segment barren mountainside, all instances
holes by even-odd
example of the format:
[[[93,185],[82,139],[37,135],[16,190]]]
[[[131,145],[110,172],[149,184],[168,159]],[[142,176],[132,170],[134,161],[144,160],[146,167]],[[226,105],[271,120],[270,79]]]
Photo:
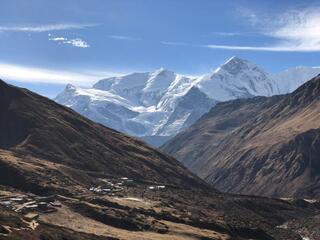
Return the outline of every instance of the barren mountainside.
[[[271,97],[258,97],[231,101],[220,103],[189,128],[162,146],[164,151],[174,156],[195,173],[222,191],[237,193],[283,197],[300,197],[311,198],[320,196],[320,77],[318,76],[303,85],[291,94]]]
[[[46,98],[42,97],[27,90],[17,88],[0,81],[0,148],[5,150],[9,153],[41,159],[51,163],[79,170],[92,171],[116,175],[168,183],[173,183],[194,186],[204,186],[203,182],[193,175],[180,163],[174,159],[152,148],[140,141],[93,122],[83,117],[72,110],[62,106]],[[0,164],[5,164],[2,160]]]
[[[0,81],[0,239],[49,240],[80,240],[84,239],[105,240],[122,240],[126,239],[141,240],[169,239],[182,240],[188,239],[263,240],[301,240],[303,236],[318,237],[317,228],[319,224],[320,203],[316,201],[311,202],[293,199],[286,200],[228,194],[219,192],[191,173],[178,161],[146,145],[145,143],[93,122],[71,110],[25,89],[17,88]],[[310,225],[304,229],[306,220]],[[182,109],[187,109],[182,102]],[[199,94],[196,90],[191,94]]]

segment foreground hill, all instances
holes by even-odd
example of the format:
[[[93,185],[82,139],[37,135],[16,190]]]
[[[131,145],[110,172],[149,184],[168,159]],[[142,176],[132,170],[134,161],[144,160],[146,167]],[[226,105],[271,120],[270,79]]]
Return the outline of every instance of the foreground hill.
[[[320,202],[291,199],[284,200],[226,194],[220,193],[209,187],[204,181],[192,174],[176,160],[153,149],[142,142],[92,122],[71,110],[27,90],[14,87],[0,81],[0,239],[49,240],[82,240],[86,239],[103,240],[133,239],[137,240],[172,239],[176,240],[195,239],[230,240],[273,240],[301,240],[303,236],[313,240],[318,238],[317,228],[319,224]],[[309,228],[304,228],[307,221]]]
[[[232,101],[220,103],[204,116],[190,128],[177,136],[162,147],[164,151],[176,157],[190,169],[222,191],[247,194],[288,197],[320,197],[320,75],[303,85],[291,94],[271,97],[260,97]]]
[[[59,165],[78,170],[97,172],[145,180],[156,181],[164,183],[179,184],[186,186],[204,186],[203,182],[193,175],[180,163],[174,159],[153,149],[140,141],[93,122],[81,116],[75,112],[52,101],[24,89],[17,88],[0,81],[0,149],[7,150],[7,154],[16,154],[34,159],[42,159],[54,167]],[[0,171],[4,172],[3,167]]]
[[[189,77],[180,75],[164,69],[142,73],[134,73],[122,76],[109,78],[100,80],[90,88],[84,88],[68,85],[63,92],[58,95],[55,100],[59,103],[69,107],[92,120],[122,132],[141,138],[155,146],[159,146],[166,141],[190,126],[204,114],[208,112],[217,102],[241,98],[247,98],[257,96],[270,96],[278,94],[285,94],[291,92],[308,80],[320,73],[320,68],[304,67],[293,68],[283,72],[275,74],[269,73],[259,66],[246,60],[236,57],[232,57],[213,72],[200,77]]]

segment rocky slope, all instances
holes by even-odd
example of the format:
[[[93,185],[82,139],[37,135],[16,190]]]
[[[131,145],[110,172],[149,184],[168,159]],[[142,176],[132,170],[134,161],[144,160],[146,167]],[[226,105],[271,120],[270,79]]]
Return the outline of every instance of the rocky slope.
[[[271,97],[259,97],[248,99],[243,99],[220,103],[198,121],[190,128],[178,135],[161,148],[166,152],[173,155],[199,176],[211,183],[220,190],[227,192],[284,197],[303,197],[307,198],[320,197],[320,77],[318,76],[303,85],[291,94]]]
[[[257,96],[270,96],[282,93],[290,93],[306,81],[320,72],[320,68],[294,68],[278,74],[272,74],[267,72],[260,67],[246,60],[235,57],[234,56],[212,73],[196,78],[186,77],[164,69],[143,73],[135,73],[119,77],[104,79],[94,84],[92,88],[86,89],[68,85],[64,91],[55,98],[57,102],[72,108],[83,115],[104,125],[143,139],[157,147],[162,143],[188,127],[211,109],[217,102]]]

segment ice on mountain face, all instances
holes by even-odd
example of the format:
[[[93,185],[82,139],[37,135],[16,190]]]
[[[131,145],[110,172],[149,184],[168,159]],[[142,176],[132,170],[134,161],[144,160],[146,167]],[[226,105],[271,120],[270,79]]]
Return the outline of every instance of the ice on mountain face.
[[[175,73],[161,68],[161,69],[148,73],[135,73],[131,74],[121,77],[110,78],[101,80],[93,86],[93,88],[111,92],[115,94],[119,95],[137,104],[140,104],[146,107],[152,106],[159,101],[162,96],[170,85],[177,77]]]
[[[104,79],[95,84],[92,88],[87,89],[71,86],[67,86],[63,93],[57,96],[56,101],[73,109],[97,122],[132,135],[140,136],[154,135],[165,123],[173,110],[173,102],[177,102],[177,99],[187,92],[189,88],[190,79],[186,78],[164,69],[160,69],[153,72],[147,73],[137,73],[119,77]],[[165,108],[167,103],[172,108]],[[169,94],[171,92],[176,94]]]
[[[161,144],[166,140],[193,124],[197,120],[219,101],[223,101],[240,98],[246,98],[256,96],[268,96],[291,92],[308,80],[320,73],[320,68],[309,68],[299,67],[275,74],[268,73],[256,65],[240,58],[233,57],[212,73],[198,78],[189,78],[164,69],[161,69],[151,72],[129,74],[124,76],[108,78],[99,81],[91,88],[86,89],[71,85],[67,85],[64,91],[55,98],[57,102],[72,108],[81,114],[108,127],[145,139],[152,144]]]
[[[140,88],[142,89],[145,85],[147,80],[148,80],[149,73],[135,73],[127,75],[120,77],[113,77],[101,80],[92,86],[95,90],[96,89],[107,91],[111,90],[115,92],[123,92],[127,91],[131,89]]]
[[[158,129],[156,135],[163,136],[169,136],[174,135],[190,126],[204,114],[208,112],[216,103],[215,101],[211,99],[205,94],[195,87],[192,87],[186,94],[179,99],[176,106],[174,110],[166,122],[162,127]]]
[[[149,78],[144,88],[143,87],[143,92],[164,91],[166,90],[175,79],[176,78],[176,74],[174,72],[166,70],[162,68],[158,70],[149,74]]]
[[[160,69],[150,74],[149,77],[150,77],[142,91],[141,102],[144,106],[149,106],[156,105],[159,101],[170,85],[176,78],[177,77],[175,73],[164,69]]]

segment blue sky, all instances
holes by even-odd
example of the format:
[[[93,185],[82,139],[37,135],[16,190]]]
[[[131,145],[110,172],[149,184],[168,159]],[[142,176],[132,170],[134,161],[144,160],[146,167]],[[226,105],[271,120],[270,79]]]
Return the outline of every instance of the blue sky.
[[[209,72],[234,55],[250,60],[270,71],[280,71],[297,65],[310,66],[319,66],[320,46],[320,1],[275,1],[252,1],[184,0],[54,0],[1,0],[0,17],[0,78],[21,86],[29,88],[46,96],[53,97],[69,82],[76,85],[87,86],[104,77],[119,75],[136,71],[148,71],[163,67],[183,74],[200,75]]]

